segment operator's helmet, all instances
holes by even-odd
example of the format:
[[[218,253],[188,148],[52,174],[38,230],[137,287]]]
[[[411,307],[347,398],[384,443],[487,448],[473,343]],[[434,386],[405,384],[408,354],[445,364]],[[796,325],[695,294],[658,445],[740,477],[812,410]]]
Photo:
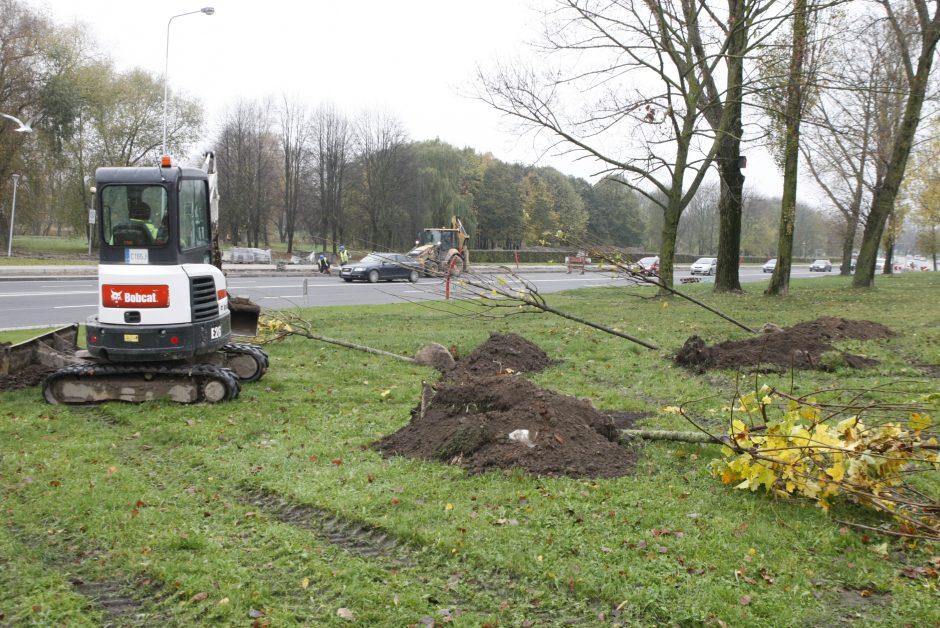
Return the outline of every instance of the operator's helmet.
[[[339,250],[345,250],[345,246],[344,245],[340,245]]]

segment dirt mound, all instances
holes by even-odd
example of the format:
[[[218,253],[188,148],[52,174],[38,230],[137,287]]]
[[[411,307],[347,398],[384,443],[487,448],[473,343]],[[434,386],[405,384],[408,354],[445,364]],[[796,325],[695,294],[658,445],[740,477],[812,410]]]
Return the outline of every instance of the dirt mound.
[[[889,338],[895,335],[891,329],[877,322],[858,320],[851,320],[835,317],[821,317],[815,320],[799,323],[787,329],[812,336],[822,337],[831,340],[852,339],[865,340]]]
[[[413,414],[411,422],[399,431],[376,442],[372,446],[387,456],[400,455],[456,464],[476,473],[494,469],[519,468],[534,474],[550,476],[597,477],[618,477],[632,472],[635,460],[631,452],[617,445],[617,430],[614,419],[598,411],[588,402],[546,390],[517,375],[493,375],[484,377],[466,376],[457,380],[449,378],[442,383],[422,414],[419,406]]]
[[[675,357],[675,363],[700,373],[715,368],[732,368],[766,366],[788,369],[816,369],[825,370],[844,365],[854,368],[864,368],[876,365],[877,361],[837,350],[831,345],[833,341],[848,339],[866,340],[891,337],[895,334],[890,329],[881,324],[869,321],[856,321],[832,317],[823,317],[745,340],[723,342],[710,347],[698,336],[690,337]]]
[[[546,390],[520,376],[524,372],[539,372],[552,365],[553,361],[541,348],[519,335],[492,333],[489,339],[445,373],[436,391],[428,385],[407,426],[375,443],[373,447],[387,456],[399,455],[440,461],[461,466],[475,473],[496,469],[518,468],[537,475],[587,477],[618,477],[632,472],[635,462],[632,453],[618,445],[618,429],[630,425],[639,415],[608,416],[595,409],[590,403]]]
[[[457,362],[455,367],[445,374],[448,380],[457,380],[494,375],[508,370],[515,373],[524,372],[540,372],[553,364],[553,360],[539,347],[521,336],[510,333],[505,334],[492,332],[489,338],[468,355]]]
[[[30,365],[6,376],[0,377],[0,392],[16,390],[33,386],[43,381],[44,378],[56,369],[39,365]]]

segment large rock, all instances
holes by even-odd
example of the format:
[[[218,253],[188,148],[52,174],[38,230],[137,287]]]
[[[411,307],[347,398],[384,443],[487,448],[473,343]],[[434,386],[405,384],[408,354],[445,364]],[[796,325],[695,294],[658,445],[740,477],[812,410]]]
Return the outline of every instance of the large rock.
[[[443,372],[452,369],[455,365],[455,361],[449,350],[444,346],[437,343],[432,343],[420,349],[415,355],[415,360],[417,364],[433,367]]]

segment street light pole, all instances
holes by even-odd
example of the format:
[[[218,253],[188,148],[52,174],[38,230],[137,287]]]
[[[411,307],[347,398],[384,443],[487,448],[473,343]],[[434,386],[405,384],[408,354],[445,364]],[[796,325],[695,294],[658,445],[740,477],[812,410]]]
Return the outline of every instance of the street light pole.
[[[175,18],[193,14],[202,13],[210,16],[214,14],[214,7],[205,7],[199,10],[172,16],[168,21],[167,29],[165,55],[164,89],[163,106],[164,104],[163,119],[163,155],[167,155],[167,104],[168,90],[167,86],[168,68],[169,48],[170,26],[172,22]]]
[[[92,243],[95,233],[97,219],[96,214],[95,201],[97,188],[93,186],[89,188],[91,195],[91,206],[89,212],[89,224],[88,253],[89,257],[91,255]]]
[[[8,243],[8,258],[12,256],[12,246],[13,234],[15,219],[16,198],[18,182],[21,175],[17,174],[12,174],[13,184],[13,193],[11,215]]]

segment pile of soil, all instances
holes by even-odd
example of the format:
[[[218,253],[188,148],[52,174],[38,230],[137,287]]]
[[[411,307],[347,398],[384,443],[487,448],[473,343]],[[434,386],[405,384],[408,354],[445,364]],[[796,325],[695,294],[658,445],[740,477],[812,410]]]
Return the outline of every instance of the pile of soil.
[[[723,342],[710,347],[698,336],[690,337],[675,357],[675,363],[700,373],[710,369],[731,369],[745,367],[768,367],[824,370],[832,366],[819,358],[830,351],[840,353],[843,363],[852,368],[866,368],[878,364],[875,360],[837,350],[832,346],[832,342],[845,339],[867,340],[892,337],[895,333],[885,326],[871,321],[856,321],[833,317],[822,317],[813,321],[805,322],[745,340]]]
[[[0,377],[0,392],[11,391],[33,386],[43,381],[46,376],[56,369],[38,365],[30,365],[6,376]]]
[[[398,455],[456,464],[475,474],[489,470],[517,468],[536,475],[611,478],[632,473],[636,455],[618,445],[618,429],[629,426],[634,417],[608,416],[597,410],[588,402],[546,390],[522,377],[519,373],[543,370],[554,362],[540,348],[520,336],[493,333],[487,341],[445,373],[436,390],[427,386],[421,402],[413,411],[411,421],[399,431],[374,443],[373,447],[388,457]]]
[[[446,379],[454,381],[505,373],[541,372],[555,363],[541,348],[522,337],[513,333],[506,334],[491,332],[489,339],[464,358],[457,361],[456,366],[444,374]]]

